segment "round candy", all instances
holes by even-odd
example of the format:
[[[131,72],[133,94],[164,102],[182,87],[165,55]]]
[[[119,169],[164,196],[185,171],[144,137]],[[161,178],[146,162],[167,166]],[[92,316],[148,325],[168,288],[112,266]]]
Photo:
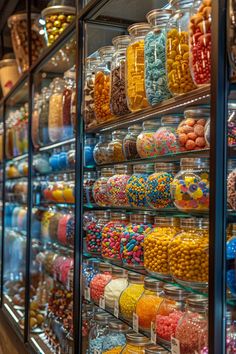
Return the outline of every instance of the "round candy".
[[[157,337],[164,340],[169,342],[171,341],[171,337],[174,336],[175,338],[175,332],[179,321],[183,315],[184,313],[181,311],[176,310],[174,311],[169,313],[165,315],[159,314],[157,314],[156,319],[156,331]]]
[[[157,152],[155,142],[155,132],[142,132],[137,138],[136,144],[137,146],[137,150],[140,157],[141,158],[146,158],[153,157],[157,156]]]
[[[100,177],[97,181],[96,180],[93,186],[93,195],[95,203],[100,206],[109,206],[110,204],[110,199],[109,197],[107,184],[108,178],[104,177]]]
[[[152,322],[155,323],[157,313],[159,306],[163,299],[157,295],[151,294],[146,294],[144,293],[138,301],[136,306],[136,310],[135,311],[138,316],[138,318],[139,328],[145,331],[150,331]]]
[[[157,209],[169,207],[173,206],[173,203],[171,197],[170,189],[170,185],[173,180],[174,176],[173,173],[169,172],[162,172],[158,173],[155,173],[149,176],[146,183],[146,199],[148,204],[155,209]]]
[[[138,174],[133,174],[128,181],[127,185],[126,186],[126,193],[130,206],[137,207],[143,207],[147,206],[146,199],[146,192],[145,188],[148,176],[148,174],[142,173]]]
[[[144,288],[143,284],[130,284],[123,292],[120,297],[119,302],[120,311],[122,316],[123,317],[128,320],[132,320],[133,314],[133,312],[135,312],[136,305],[138,300],[142,294],[144,290]]]
[[[101,249],[102,233],[103,225],[97,223],[97,221],[93,221],[87,226],[86,235],[86,241],[87,251],[91,253],[101,253]]]
[[[111,274],[107,272],[106,274],[98,274],[91,280],[90,285],[90,291],[91,299],[96,302],[99,302],[100,297],[104,295],[105,286],[109,283],[112,278]]]
[[[175,153],[179,151],[179,142],[177,134],[176,129],[172,127],[162,127],[156,132],[154,138],[156,146],[156,150],[158,155],[163,155],[171,153]]]
[[[120,243],[121,235],[126,224],[124,221],[109,221],[104,227],[102,231],[102,256],[105,258],[119,260],[121,259],[120,254]]]
[[[115,175],[109,178],[109,179],[107,183],[107,188],[110,201],[110,204],[113,206],[123,207],[129,205],[128,200],[126,193],[126,186],[128,181],[130,177],[130,175],[122,174],[118,175]]]

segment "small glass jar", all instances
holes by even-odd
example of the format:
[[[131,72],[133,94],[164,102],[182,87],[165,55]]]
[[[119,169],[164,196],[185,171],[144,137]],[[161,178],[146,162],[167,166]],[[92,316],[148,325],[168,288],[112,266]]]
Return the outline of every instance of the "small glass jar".
[[[140,208],[148,206],[146,198],[146,186],[149,175],[153,172],[153,166],[152,164],[149,164],[145,165],[135,165],[133,168],[133,173],[129,180],[128,181],[126,187],[126,193],[128,200],[129,203],[131,207],[136,207]]]
[[[158,345],[151,344],[149,345],[145,348],[145,354],[169,354],[169,351]]]
[[[94,276],[90,283],[90,292],[91,298],[93,301],[98,303],[101,297],[104,296],[104,293],[106,285],[111,281],[112,277],[111,273],[112,269],[110,265],[105,263],[100,263],[99,266],[99,270],[98,274]]]
[[[89,353],[97,353],[95,352],[101,353],[102,351],[103,342],[108,334],[108,324],[112,317],[108,314],[102,313],[98,313],[94,315],[94,319],[95,323],[94,324],[91,328],[89,334]]]
[[[177,128],[179,124],[182,119],[182,116],[178,115],[169,115],[161,118],[161,127],[159,128],[154,136],[154,138],[156,146],[156,151],[158,155],[163,155],[168,154],[175,153],[179,152],[180,149],[178,136],[177,132]]]
[[[51,84],[49,88],[45,87],[42,90],[42,100],[39,118],[39,135],[40,145],[43,146],[48,144],[49,142],[48,128],[49,110],[49,100],[51,96],[52,89],[52,85]]]
[[[113,38],[112,43],[115,47],[115,51],[112,59],[111,70],[111,81],[110,102],[110,106],[112,114],[119,117],[119,116],[127,114],[130,112],[127,105],[126,93],[125,89],[126,79],[125,69],[126,63],[126,49],[131,40],[129,35],[123,35]]]
[[[227,286],[231,293],[234,295],[236,294],[236,281],[235,268],[236,248],[236,224],[232,224],[232,228],[231,233],[232,233],[232,237],[228,239],[227,244],[226,251],[227,265],[226,278],[227,282]]]
[[[110,309],[108,310],[113,311],[117,303],[118,306],[119,299],[121,294],[127,287],[128,286],[127,273],[124,269],[112,266],[112,278],[109,283],[105,286],[104,293],[105,303],[106,309]]]
[[[84,147],[84,163],[85,167],[94,167],[95,165],[95,163],[93,155],[93,151],[97,142],[97,139],[92,137],[86,137]]]
[[[207,211],[209,207],[209,160],[201,158],[182,158],[180,162],[181,170],[182,171],[178,172],[171,183],[171,192],[172,198],[176,207],[181,211],[188,212]]]
[[[110,215],[108,212],[104,211],[96,211],[95,216],[96,220],[94,220],[90,223],[87,225],[86,236],[86,241],[87,251],[92,254],[101,254],[102,248],[101,250],[102,238],[102,232],[103,228],[110,219]]]
[[[108,333],[106,337],[103,342],[102,351],[103,354],[119,354],[126,343],[126,334],[129,330],[129,326],[121,322],[110,321],[108,325]]]
[[[150,343],[148,338],[141,335],[142,334],[134,333],[129,333],[126,335],[126,339],[127,343],[123,350],[122,349],[121,354],[145,354],[145,350],[146,346]]]
[[[146,93],[148,101],[151,105],[154,105],[170,98],[171,94],[168,88],[167,81],[166,69],[165,65],[166,55],[166,25],[173,11],[166,9],[156,9],[150,11],[146,16],[147,20],[151,26],[150,32],[146,35],[145,40],[145,85]]]
[[[109,143],[108,148],[110,156],[111,161],[112,163],[116,163],[121,162],[125,160],[125,157],[123,151],[123,142],[124,138],[126,135],[126,131],[124,130],[117,130],[112,133],[112,141]]]
[[[142,132],[138,135],[136,143],[137,147],[137,150],[140,158],[146,158],[158,156],[157,155],[155,140],[155,134],[158,129],[160,126],[160,120],[148,120],[142,123]]]
[[[73,66],[71,69],[65,72],[64,77],[64,87],[62,101],[62,122],[63,130],[62,135],[63,139],[68,139],[72,137],[73,137],[73,131],[71,115],[71,109],[72,93],[76,86],[75,68]]]
[[[109,259],[113,261],[117,261],[117,262],[121,261],[120,254],[120,249],[121,235],[124,228],[127,224],[128,219],[127,218],[126,214],[118,212],[115,212],[111,213],[111,219],[104,227],[102,231],[102,257],[106,259]]]
[[[162,294],[163,283],[151,278],[145,277],[144,280],[144,291],[137,303],[136,306],[135,312],[138,317],[138,321],[139,329],[146,332],[151,333],[151,325],[155,326],[156,317],[159,306],[162,301],[161,292]]]
[[[94,202],[93,191],[93,187],[96,180],[96,172],[92,171],[90,173],[90,171],[84,173],[83,188],[83,202],[89,205],[93,204],[95,201]]]
[[[181,94],[186,93],[195,89],[196,87],[192,79],[190,70],[189,65],[189,28],[190,12],[192,4],[192,0],[175,0],[171,2],[171,8],[173,12],[169,20],[167,27],[166,59],[167,78],[168,84],[169,89],[172,95],[177,95]]]
[[[130,222],[124,229],[121,235],[120,253],[123,264],[130,267],[139,268],[143,268],[144,262],[144,255],[143,246],[145,235],[152,229],[153,223],[153,217],[147,212],[141,212],[130,215]]]
[[[199,353],[204,347],[207,341],[208,331],[208,322],[207,313],[208,301],[207,297],[199,295],[192,295],[187,298],[186,303],[187,304],[186,309],[184,315],[180,320],[176,329],[175,337],[180,343],[180,354],[191,354],[196,352]]]
[[[171,336],[175,337],[176,329],[179,321],[184,314],[185,300],[188,294],[185,290],[177,286],[169,285],[171,284],[167,284],[163,286],[163,299],[158,309],[156,319],[156,330],[157,338],[158,342],[170,346]]]
[[[147,23],[137,23],[128,27],[128,31],[130,35],[131,39],[131,43],[128,45],[126,53],[126,91],[128,106],[130,111],[134,112],[148,107],[148,102],[146,97],[145,88],[145,74],[144,51],[144,39],[146,35],[150,29],[150,25]]]
[[[143,285],[144,276],[140,275],[140,274],[128,272],[128,285],[126,289],[121,293],[119,300],[119,310],[121,315],[124,319],[128,321],[132,321],[133,315],[135,311],[136,306],[137,302],[142,294],[144,290],[144,283]]]
[[[190,48],[189,59],[189,63],[192,76],[195,85],[200,86],[211,83],[211,24],[212,18],[211,14],[212,10],[212,6],[210,1],[200,0],[194,0],[191,10],[191,14],[189,28],[189,42]]]
[[[108,121],[114,119],[114,117],[111,112],[110,107],[110,86],[111,82],[110,75],[110,69],[111,65],[112,57],[114,53],[114,46],[106,46],[99,49],[98,51],[101,58],[101,63],[96,67],[94,96],[94,100],[95,104],[94,107],[97,123],[100,124]]]
[[[210,110],[206,108],[202,108],[194,107],[193,108],[189,107],[188,109],[184,111],[184,119],[179,125],[177,129],[180,147],[180,151],[185,151],[198,150],[203,149],[207,147],[207,143],[204,136],[205,132],[205,128],[207,121],[210,117]]]
[[[108,206],[111,204],[108,191],[107,183],[110,177],[114,175],[114,171],[113,168],[102,168],[100,178],[98,178],[95,182],[93,186],[93,197],[96,204],[100,206]]]
[[[128,132],[124,139],[123,140],[123,151],[125,159],[128,160],[138,159],[139,157],[139,155],[137,149],[136,143],[138,135],[140,134],[142,130],[142,126],[137,124],[128,127]]]
[[[179,219],[171,217],[155,217],[154,222],[155,227],[148,233],[146,235],[144,239],[144,266],[146,271],[152,275],[156,275],[160,278],[170,278],[170,272],[168,262],[168,248],[172,238],[176,235],[179,230]]]
[[[111,141],[111,135],[106,133],[99,135],[99,140],[98,142],[95,146],[93,152],[93,156],[96,163],[97,164],[99,165],[108,163],[112,162],[111,155],[111,153],[109,149],[109,144]]]
[[[55,142],[60,141],[63,135],[63,93],[65,84],[64,80],[58,77],[53,80],[52,85],[53,86],[52,93],[49,100],[48,126],[48,131],[50,142],[54,143]]]
[[[233,160],[229,160],[228,164],[228,168],[227,187],[227,203],[229,208],[233,210],[236,210],[236,197],[235,193],[236,189],[235,187],[236,171],[236,162]]]
[[[131,176],[132,171],[131,166],[125,165],[115,165],[114,168],[114,175],[108,179],[107,184],[107,189],[111,206],[118,207],[125,207],[129,205],[128,200],[126,193],[126,185],[128,181]]]
[[[208,284],[209,254],[209,223],[208,219],[194,218],[181,219],[180,227],[181,231],[175,235],[175,236],[171,241],[168,248],[168,262],[171,275],[176,281],[182,285],[190,286],[193,288],[206,288]]]

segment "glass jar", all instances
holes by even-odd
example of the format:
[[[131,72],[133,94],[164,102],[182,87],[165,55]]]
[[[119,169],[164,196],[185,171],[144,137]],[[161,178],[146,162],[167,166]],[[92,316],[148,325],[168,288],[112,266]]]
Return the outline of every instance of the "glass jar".
[[[168,154],[175,153],[179,152],[180,148],[179,145],[179,141],[177,132],[177,128],[179,124],[182,119],[182,116],[178,115],[169,115],[161,118],[161,127],[159,128],[154,136],[154,138],[156,146],[156,151],[158,155],[163,155]]]
[[[134,112],[144,108],[148,107],[148,104],[145,91],[145,74],[144,51],[144,39],[146,35],[150,29],[150,25],[147,23],[137,23],[128,27],[128,31],[130,35],[131,39],[131,43],[128,45],[126,53],[126,91],[128,106],[130,111]]]
[[[146,201],[148,205],[154,209],[161,209],[171,207],[173,207],[173,203],[170,190],[171,182],[173,181],[176,168],[175,164],[171,163],[155,163],[155,172],[148,177],[146,183]]]
[[[35,94],[34,100],[34,104],[32,116],[32,126],[31,131],[32,143],[35,149],[39,148],[40,147],[39,132],[39,111],[41,103],[41,97],[39,94]]]
[[[121,162],[125,160],[125,157],[123,151],[123,142],[124,138],[126,135],[126,131],[124,130],[117,130],[112,133],[112,140],[108,145],[108,149],[110,158],[112,163],[116,163]]]
[[[72,137],[73,137],[73,131],[71,113],[71,107],[72,93],[73,91],[76,87],[76,76],[75,69],[73,66],[71,69],[65,72],[64,77],[64,87],[62,99],[62,124],[63,128],[62,135],[63,139],[68,139]]]
[[[17,63],[14,57],[13,52],[12,55],[5,55],[1,61],[0,62],[0,79],[3,96],[6,96],[8,93],[16,83],[18,80],[20,75],[17,67]]]
[[[150,32],[146,35],[145,40],[145,85],[146,93],[148,101],[151,105],[154,105],[165,100],[169,99],[171,96],[167,83],[167,79],[165,63],[166,57],[166,26],[172,13],[172,10],[162,9],[156,9],[149,12],[146,16],[147,20],[151,26]]]
[[[71,218],[72,214],[67,212],[69,211],[62,211],[62,214],[59,221],[57,231],[57,239],[59,243],[63,245],[67,245],[67,227],[68,223]]]
[[[146,165],[134,165],[133,170],[134,171],[132,175],[128,181],[126,187],[126,193],[128,200],[129,203],[131,207],[136,207],[140,208],[148,206],[146,198],[146,188],[147,180],[149,176],[153,171],[153,166],[152,164],[148,164]]]
[[[170,345],[171,337],[175,337],[176,329],[179,321],[184,314],[185,300],[188,294],[185,290],[177,286],[169,285],[171,284],[167,284],[163,286],[163,299],[158,309],[156,319],[156,329],[157,339],[159,343],[162,343],[168,346]]]
[[[112,266],[112,278],[108,284],[105,287],[104,291],[105,305],[110,311],[114,311],[116,304],[118,305],[119,299],[121,294],[126,288],[128,286],[127,273],[124,269]]]
[[[75,144],[71,144],[67,153],[68,168],[73,169],[74,169],[75,165]]]
[[[138,135],[136,143],[137,147],[137,150],[140,158],[146,158],[158,156],[157,155],[155,140],[155,134],[157,130],[160,126],[160,121],[158,120],[148,120],[142,123],[142,132]]]
[[[120,255],[120,249],[121,235],[124,228],[127,224],[127,219],[128,221],[126,214],[118,212],[112,212],[111,215],[111,219],[104,227],[102,231],[102,257],[106,259],[110,259],[113,261],[117,261],[119,262],[121,260]]]
[[[59,159],[60,152],[60,148],[55,148],[52,152],[50,157],[49,160],[50,165],[53,171],[57,171],[60,170]]]
[[[138,300],[142,294],[144,290],[144,286],[143,282],[144,278],[145,277],[140,274],[129,272],[128,275],[128,285],[126,289],[121,293],[119,300],[119,310],[122,317],[123,318],[128,321],[132,321],[133,315],[135,311],[136,305]]]
[[[99,211],[95,211],[95,216],[96,220],[94,220],[90,223],[87,225],[86,236],[86,241],[87,251],[92,254],[100,254],[102,250],[101,246],[102,242],[102,232],[103,228],[110,219],[110,214],[107,212]]]
[[[90,292],[91,298],[93,301],[98,303],[101,297],[104,296],[104,293],[106,285],[111,281],[112,277],[111,273],[112,269],[110,265],[105,263],[100,263],[99,266],[99,270],[98,274],[94,276],[90,283]]]
[[[145,350],[146,346],[150,343],[148,338],[141,335],[142,334],[134,333],[129,333],[126,335],[126,339],[127,343],[123,350],[122,349],[121,354],[145,354]]]
[[[82,269],[83,284],[84,288],[89,287],[90,285],[91,280],[95,277],[94,276],[98,274],[99,270],[99,261],[95,259],[90,259],[86,262],[88,263],[83,262]]]
[[[118,207],[124,207],[129,205],[128,200],[126,193],[126,185],[128,181],[131,176],[132,170],[131,166],[125,165],[115,165],[114,168],[114,175],[108,179],[107,184],[107,189],[110,202],[111,206]]]
[[[53,80],[52,84],[53,88],[52,93],[49,100],[48,126],[48,130],[49,138],[52,143],[59,141],[62,137],[63,131],[63,93],[65,84],[64,80],[58,77]]]
[[[125,159],[128,160],[138,159],[139,157],[139,155],[137,149],[136,143],[138,135],[140,134],[142,130],[142,126],[137,124],[128,127],[128,132],[124,139],[123,140],[123,151]]]
[[[130,113],[127,104],[126,93],[125,89],[126,79],[125,71],[126,61],[126,49],[130,42],[130,36],[126,35],[124,35],[113,38],[112,43],[114,45],[115,51],[112,58],[111,71],[111,82],[110,101],[110,105],[111,111],[113,115],[118,116],[124,115]]]
[[[169,351],[158,345],[151,344],[149,345],[145,348],[145,354],[168,354],[169,352]]]
[[[94,103],[95,103],[94,107],[97,123],[100,124],[108,121],[114,119],[114,117],[111,112],[110,107],[110,86],[111,82],[110,75],[110,70],[112,57],[114,53],[114,46],[106,46],[99,49],[98,51],[101,58],[101,63],[96,67],[94,95]]]
[[[207,311],[208,301],[207,297],[199,295],[192,295],[187,298],[186,303],[187,304],[186,309],[184,315],[180,320],[176,329],[175,337],[180,343],[180,354],[191,354],[196,352],[199,353],[204,347],[207,341],[208,331],[208,326]]]
[[[49,228],[50,220],[54,215],[53,210],[51,209],[47,210],[49,211],[45,211],[42,217],[41,226],[41,238],[43,242],[47,241],[49,238],[50,237],[49,232]]]
[[[84,151],[84,163],[85,167],[94,167],[95,165],[95,163],[93,155],[93,151],[95,147],[97,140],[96,138],[91,137],[87,137],[85,138]]]
[[[89,334],[89,354],[96,353],[96,352],[101,353],[102,351],[103,342],[108,334],[108,324],[110,319],[111,321],[111,315],[103,313],[98,313],[94,315],[94,319],[95,323],[94,324],[91,328]]]
[[[236,224],[232,224],[232,231],[231,229],[232,236],[227,242],[226,252],[227,264],[226,278],[227,280],[227,286],[231,293],[234,295],[236,294],[236,283],[235,268],[236,248]]]
[[[93,156],[96,163],[97,164],[99,165],[108,163],[112,162],[111,155],[111,153],[109,149],[109,145],[111,141],[111,135],[107,133],[102,133],[104,134],[99,134],[99,140],[97,144],[95,146],[93,152]]]
[[[143,268],[144,262],[144,255],[143,246],[145,235],[152,229],[153,225],[153,218],[151,214],[147,212],[141,212],[130,215],[130,222],[124,229],[121,235],[120,252],[122,263],[130,267],[139,268]]]
[[[183,285],[189,285],[194,288],[206,288],[208,283],[209,253],[209,223],[208,219],[194,218],[181,219],[180,227],[181,231],[175,235],[175,236],[171,241],[168,248],[168,262],[171,275],[177,282]]]
[[[59,169],[62,170],[66,170],[68,167],[68,146],[63,146],[62,145],[61,150],[59,154]]]
[[[200,0],[194,0],[191,10],[191,14],[189,28],[189,43],[190,47],[189,60],[190,68],[193,80],[196,86],[200,86],[211,83],[211,23],[212,19],[211,17],[212,7],[210,1]]]
[[[230,0],[228,4],[227,11],[227,46],[228,56],[231,68],[232,71],[236,71],[236,50],[235,43],[236,29],[235,31],[236,26],[234,12],[235,14],[235,2],[234,0]]]
[[[155,326],[157,311],[162,300],[161,294],[163,286],[163,283],[151,278],[145,277],[144,280],[144,291],[137,303],[136,306],[135,312],[138,317],[138,328],[146,332],[150,333],[152,324]]]
[[[3,140],[4,142],[3,137],[3,123],[0,123],[0,163],[2,163],[3,159]]]
[[[98,178],[95,182],[93,186],[93,197],[96,204],[100,206],[108,206],[111,204],[108,191],[107,183],[110,177],[114,175],[114,171],[113,168],[102,168],[100,178]]]
[[[83,188],[83,202],[89,205],[93,204],[95,202],[93,196],[93,186],[96,180],[96,172],[92,171],[93,172],[86,172],[84,173]]]
[[[192,0],[175,0],[171,2],[173,12],[170,18],[167,27],[166,59],[167,76],[168,86],[170,91],[172,95],[177,95],[181,94],[186,93],[195,89],[196,87],[192,79],[190,70],[189,65],[189,28],[190,12],[192,4]]]
[[[146,235],[144,239],[144,266],[146,271],[152,275],[156,275],[160,278],[170,278],[170,272],[168,262],[168,248],[172,238],[176,235],[179,230],[179,219],[171,217],[155,217],[154,222],[155,227],[148,233]]]
[[[229,160],[228,163],[228,168],[227,187],[227,203],[229,208],[233,210],[236,210],[236,198],[235,194],[236,188],[235,184],[236,172],[236,162],[233,160]]]
[[[49,237],[52,241],[56,241],[57,239],[57,234],[59,221],[62,216],[61,212],[60,214],[56,209],[53,209],[53,211],[54,215],[50,218],[49,225]]]
[[[129,326],[123,323],[119,322],[111,321],[108,326],[108,333],[105,339],[104,340],[102,348],[102,353],[111,354],[119,354],[126,343],[126,334],[129,330]]]
[[[184,119],[179,125],[177,130],[179,141],[181,151],[186,151],[203,149],[207,147],[207,143],[205,139],[204,132],[205,134],[205,128],[207,121],[210,117],[210,110],[206,108],[190,107],[184,111]]]
[[[43,146],[48,144],[49,142],[48,129],[49,108],[49,98],[50,100],[52,90],[52,86],[48,87],[50,88],[44,87],[42,90],[42,100],[39,118],[39,135],[40,145]]]
[[[176,207],[180,210],[186,212],[203,211],[207,211],[209,207],[209,160],[201,158],[182,158],[180,162],[181,170],[182,171],[178,172],[171,183],[171,192],[172,198]]]

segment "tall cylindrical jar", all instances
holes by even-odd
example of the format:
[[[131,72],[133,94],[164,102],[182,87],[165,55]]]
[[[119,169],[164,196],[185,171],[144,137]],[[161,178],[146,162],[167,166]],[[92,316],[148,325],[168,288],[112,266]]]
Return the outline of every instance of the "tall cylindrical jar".
[[[48,129],[49,108],[49,101],[52,91],[52,83],[49,88],[45,87],[43,88],[41,92],[42,98],[41,108],[39,114],[39,136],[40,144],[41,146],[46,145],[49,143]]]
[[[166,9],[156,9],[149,12],[146,16],[147,20],[151,26],[151,31],[146,35],[145,40],[145,86],[148,102],[152,105],[156,104],[170,98],[171,94],[168,87],[167,80],[165,61],[166,51],[166,25],[173,11]]]
[[[135,124],[128,127],[128,132],[123,141],[123,152],[126,160],[131,160],[140,158],[139,157],[139,153],[138,155],[136,143],[138,135],[140,134],[142,130],[142,126],[137,124]]]
[[[49,138],[52,143],[59,141],[62,137],[63,133],[63,93],[65,84],[64,80],[58,77],[53,80],[53,88],[52,93],[49,100],[49,104],[48,125],[48,130]]]
[[[74,67],[64,73],[64,78],[65,84],[63,92],[63,96],[62,101],[63,101],[62,110],[62,118],[63,130],[62,137],[65,139],[71,138],[73,135],[72,118],[71,114],[72,102],[72,93],[76,86],[75,68]]]

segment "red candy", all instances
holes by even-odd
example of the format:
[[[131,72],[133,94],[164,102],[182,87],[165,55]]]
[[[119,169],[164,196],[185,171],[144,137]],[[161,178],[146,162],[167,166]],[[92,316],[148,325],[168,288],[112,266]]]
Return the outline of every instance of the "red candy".
[[[99,299],[104,295],[104,291],[105,287],[109,282],[112,278],[111,274],[107,272],[103,274],[98,274],[91,280],[90,285],[90,291],[91,299],[96,302],[99,302]]]
[[[156,332],[158,337],[167,341],[171,341],[171,336],[175,336],[175,332],[179,321],[182,316],[183,316],[183,312],[179,311],[175,311],[166,316],[164,315],[157,315],[156,320]]]

